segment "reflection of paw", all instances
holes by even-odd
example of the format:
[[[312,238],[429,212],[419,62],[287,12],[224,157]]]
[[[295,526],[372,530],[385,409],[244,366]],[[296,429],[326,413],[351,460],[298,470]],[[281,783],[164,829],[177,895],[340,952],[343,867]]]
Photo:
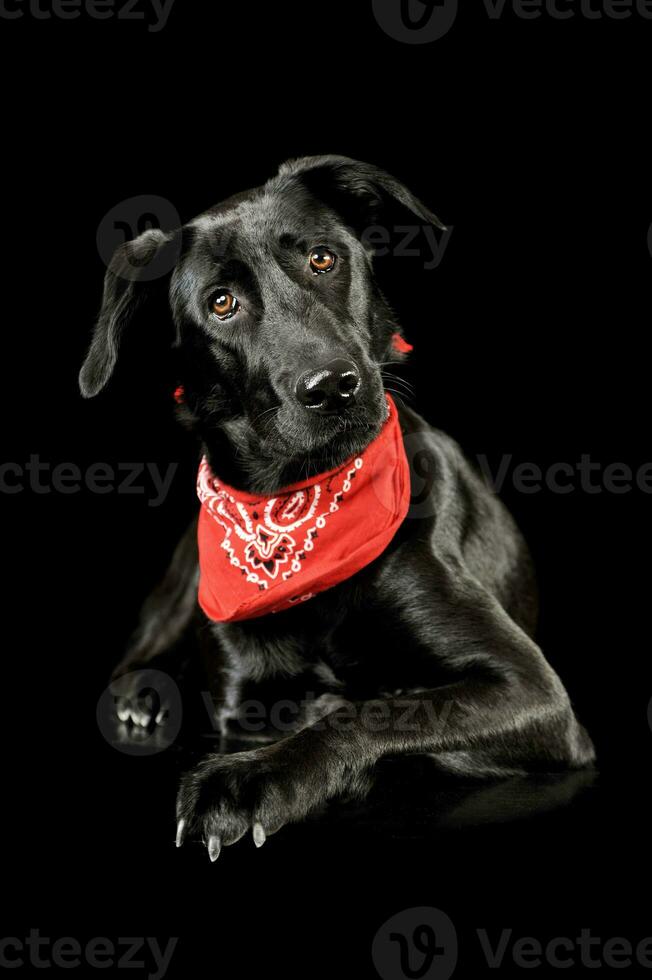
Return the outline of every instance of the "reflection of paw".
[[[136,728],[147,729],[157,725],[163,725],[169,720],[171,704],[169,693],[170,678],[158,671],[152,670],[139,670],[124,675],[112,682],[111,687],[115,702],[115,709],[117,717],[120,721]],[[162,683],[160,678],[166,678],[166,682]]]
[[[101,730],[108,742],[123,751],[134,751],[138,753],[162,751],[174,742],[181,728],[183,707],[179,688],[173,679],[162,671],[148,668],[131,672],[113,680],[100,699],[97,711],[97,719]]]
[[[238,842],[251,828],[256,846],[261,847],[267,836],[276,832],[287,823],[299,820],[326,798],[328,780],[324,778],[323,769],[318,758],[304,756],[299,764],[299,753],[288,747],[288,742],[226,756],[210,755],[183,778],[177,800],[177,846],[181,846],[187,836],[200,836],[207,846],[211,860],[216,861],[222,847]]]

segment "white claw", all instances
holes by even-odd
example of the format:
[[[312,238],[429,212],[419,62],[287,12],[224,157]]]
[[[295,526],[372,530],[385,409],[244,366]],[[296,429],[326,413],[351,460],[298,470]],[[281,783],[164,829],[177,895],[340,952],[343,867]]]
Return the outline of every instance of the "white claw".
[[[186,821],[183,819],[178,822],[176,841],[176,847],[178,848],[182,846],[183,842],[184,832],[186,824]]]
[[[128,706],[122,706],[117,710],[118,717],[121,722],[128,722],[130,715],[130,710]]]
[[[266,834],[264,828],[260,822],[256,822],[253,826],[253,839],[256,847],[258,848],[262,847],[266,840]]]
[[[211,862],[216,862],[220,854],[221,848],[221,842],[219,836],[210,836],[208,846],[209,855]]]

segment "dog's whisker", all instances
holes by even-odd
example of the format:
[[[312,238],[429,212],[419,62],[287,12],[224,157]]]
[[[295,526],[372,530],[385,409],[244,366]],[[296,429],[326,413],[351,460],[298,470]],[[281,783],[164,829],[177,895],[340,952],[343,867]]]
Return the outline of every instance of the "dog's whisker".
[[[396,379],[406,384],[411,384],[407,379],[399,375],[386,371],[380,371],[381,377],[386,377]]]
[[[258,415],[247,425],[246,432],[252,431],[256,433],[256,423],[262,423],[263,432],[265,433],[267,420],[265,416],[270,416],[273,422],[274,415],[280,411],[280,406],[273,406],[265,410]],[[262,419],[265,419],[265,423],[263,423]]]
[[[392,394],[396,394],[410,401],[414,401],[415,397],[414,391],[408,387],[399,387],[396,380],[383,379],[383,386],[386,391]]]
[[[397,390],[404,395],[407,399],[409,399],[414,402],[415,396],[414,392],[409,389],[401,387],[396,386],[396,382],[392,383],[385,383],[384,387],[386,391],[391,391],[392,389]]]
[[[385,383],[384,386],[385,390],[389,392],[397,392],[409,401],[414,402],[415,398],[414,393],[408,389],[398,387],[393,384],[389,383]]]
[[[409,382],[405,379],[397,375],[393,374],[389,372],[381,372],[381,377],[384,379],[389,379],[395,382],[404,386],[408,389],[414,394],[414,386]]]
[[[401,403],[408,399],[404,392],[398,391],[387,386],[385,386],[385,390],[396,397]]]
[[[275,420],[280,412],[280,406],[274,410],[270,410],[271,414],[269,416],[265,421],[262,428],[263,432],[263,439],[267,439],[268,436],[274,425]]]

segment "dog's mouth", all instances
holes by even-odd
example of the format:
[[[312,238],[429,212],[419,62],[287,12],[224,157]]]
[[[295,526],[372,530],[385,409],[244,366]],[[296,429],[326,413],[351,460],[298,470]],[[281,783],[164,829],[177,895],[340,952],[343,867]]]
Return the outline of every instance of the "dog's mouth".
[[[290,405],[280,404],[268,410],[263,418],[259,419],[256,428],[265,455],[274,454],[288,462],[297,461],[299,465],[307,465],[305,461],[310,460],[311,468],[330,469],[363,450],[379,435],[388,414],[387,404],[382,389],[378,397],[374,398],[371,404],[356,406],[342,413],[308,417]]]

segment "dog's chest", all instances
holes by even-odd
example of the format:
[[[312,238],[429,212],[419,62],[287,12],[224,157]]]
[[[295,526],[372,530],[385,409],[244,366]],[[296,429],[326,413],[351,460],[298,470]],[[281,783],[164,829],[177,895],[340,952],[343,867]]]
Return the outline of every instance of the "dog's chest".
[[[253,726],[264,737],[279,737],[313,722],[340,701],[352,701],[391,696],[438,682],[436,666],[389,611],[365,609],[353,603],[348,606],[336,595],[321,597],[301,610],[240,624],[218,625],[214,627],[223,655],[223,693],[218,714],[223,733],[255,738],[255,732],[245,732]]]

